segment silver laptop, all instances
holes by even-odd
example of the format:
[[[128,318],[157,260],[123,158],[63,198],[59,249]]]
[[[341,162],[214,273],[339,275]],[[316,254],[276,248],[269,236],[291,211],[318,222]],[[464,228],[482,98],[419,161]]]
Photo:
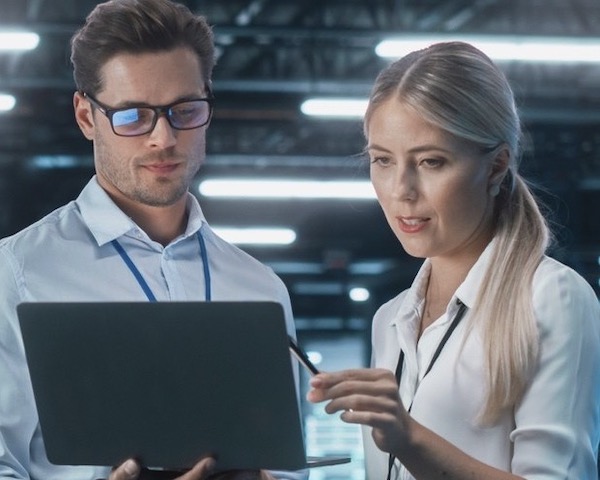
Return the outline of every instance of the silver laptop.
[[[138,459],[144,467],[155,470],[181,471],[193,466],[203,454],[215,455],[219,469],[252,469],[291,470],[349,462],[347,457],[307,459],[283,309],[280,304],[273,302],[106,302],[58,303],[22,303],[17,309],[43,437],[49,460],[54,464],[77,465],[115,465],[130,457]]]

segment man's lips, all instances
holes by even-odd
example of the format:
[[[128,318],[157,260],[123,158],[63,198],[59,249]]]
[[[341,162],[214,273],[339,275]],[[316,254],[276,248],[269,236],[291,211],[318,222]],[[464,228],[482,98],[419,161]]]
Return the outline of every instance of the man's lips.
[[[180,165],[180,163],[158,163],[152,164],[144,165],[144,168],[152,172],[159,173],[169,173],[176,170]]]

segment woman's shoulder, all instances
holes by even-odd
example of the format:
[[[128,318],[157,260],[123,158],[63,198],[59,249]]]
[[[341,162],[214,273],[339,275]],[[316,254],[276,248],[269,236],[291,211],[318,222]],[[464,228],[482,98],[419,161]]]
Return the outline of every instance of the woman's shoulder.
[[[551,325],[563,324],[567,328],[575,323],[591,323],[600,325],[600,302],[590,283],[574,269],[550,257],[544,257],[535,273],[533,281],[533,305],[539,325],[542,329]]]
[[[584,277],[571,267],[551,257],[545,256],[540,263],[535,273],[533,281],[534,294],[546,292],[547,294],[549,289],[554,292],[560,294],[567,294],[565,293],[577,294],[597,300],[597,297],[590,283]]]

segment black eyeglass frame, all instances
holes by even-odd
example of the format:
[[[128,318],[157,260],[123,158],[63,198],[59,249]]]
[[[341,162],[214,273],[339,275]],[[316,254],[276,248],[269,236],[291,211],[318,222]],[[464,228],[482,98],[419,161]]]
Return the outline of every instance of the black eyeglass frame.
[[[123,137],[133,137],[145,135],[153,131],[157,123],[160,116],[165,116],[171,128],[182,131],[200,128],[208,124],[212,118],[213,110],[214,98],[209,91],[209,96],[202,98],[194,98],[183,100],[179,100],[170,104],[161,106],[139,105],[135,105],[119,108],[112,108],[100,102],[89,94],[81,91],[84,98],[88,99],[93,106],[106,116],[109,121],[112,130],[115,135]],[[151,110],[154,112],[153,120],[147,131],[130,135],[123,134],[116,131],[113,123],[113,117],[116,113],[136,108],[143,108]],[[175,126],[172,122],[169,112],[175,106],[180,104],[196,101],[203,101],[207,103],[209,108],[209,113],[206,121],[198,126],[183,128]]]

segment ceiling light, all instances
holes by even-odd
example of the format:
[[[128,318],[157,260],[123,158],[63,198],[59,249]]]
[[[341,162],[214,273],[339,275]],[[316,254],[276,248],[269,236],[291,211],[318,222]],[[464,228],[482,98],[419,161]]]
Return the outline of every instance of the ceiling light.
[[[247,179],[208,179],[201,182],[199,186],[199,191],[201,195],[208,197],[233,198],[257,198],[270,199],[274,198],[295,199],[376,199],[372,184],[368,181],[328,181],[273,179],[269,180]]]
[[[424,48],[434,43],[452,41],[464,41],[472,44],[496,60],[540,62],[600,62],[600,39],[585,37],[551,37],[500,35],[406,35],[401,37],[384,40],[377,45],[375,51],[378,56],[383,57],[399,58],[415,50]]]
[[[265,261],[265,263],[275,271],[278,275],[319,275],[323,273],[323,265],[319,262],[295,261]]]
[[[214,227],[215,233],[227,241],[234,244],[255,245],[288,245],[294,242],[296,238],[296,234],[293,230],[285,228],[258,228],[254,227],[250,228]]]
[[[367,108],[367,99],[339,98],[312,98],[304,101],[301,105],[301,110],[304,115],[325,117],[348,118],[362,118]]]
[[[16,104],[16,99],[14,96],[7,94],[0,94],[0,112],[3,112],[12,110]]]
[[[307,355],[309,359],[313,365],[319,365],[323,361],[323,357],[321,353],[317,351],[307,351]]]
[[[0,32],[0,51],[18,51],[35,49],[39,43],[39,35],[31,32],[8,32]]]
[[[349,290],[349,296],[353,301],[358,302],[363,302],[367,301],[370,297],[370,293],[368,289],[361,287],[354,287]]]
[[[290,287],[293,293],[297,295],[324,296],[339,296],[345,294],[345,288],[343,283],[335,281],[330,282],[320,281],[300,281],[302,282],[297,282]]]

